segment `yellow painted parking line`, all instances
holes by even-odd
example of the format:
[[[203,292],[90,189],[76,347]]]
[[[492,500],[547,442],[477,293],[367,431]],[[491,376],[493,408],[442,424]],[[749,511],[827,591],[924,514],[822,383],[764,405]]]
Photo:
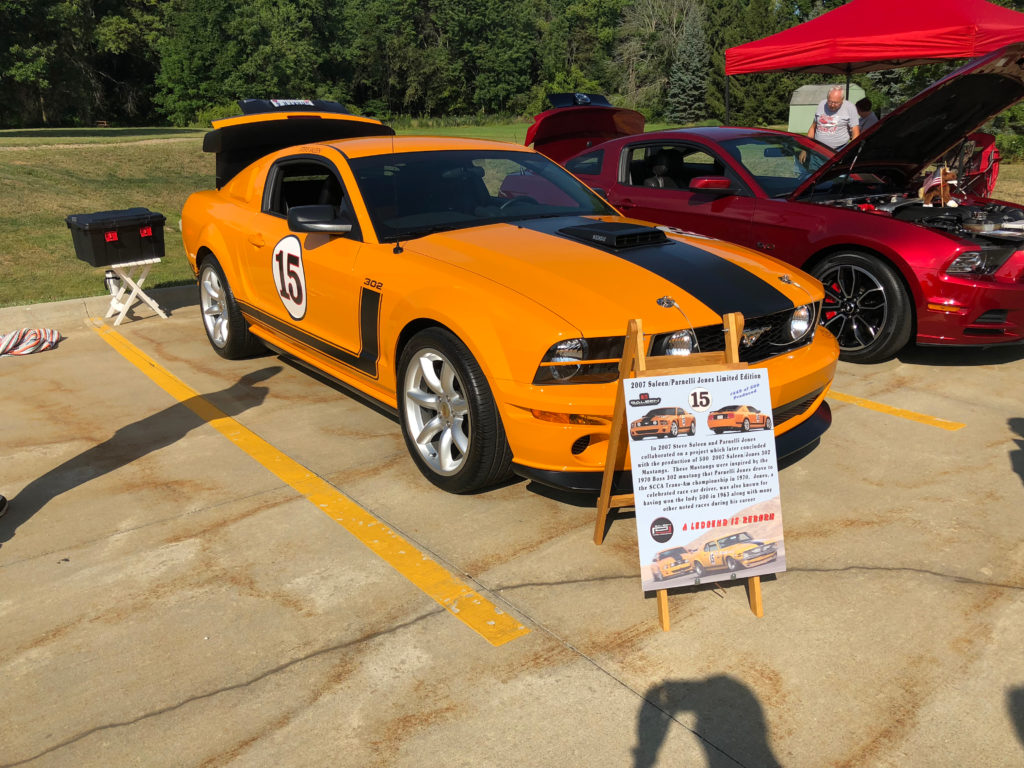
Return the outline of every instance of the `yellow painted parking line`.
[[[827,398],[837,400],[920,423],[950,431],[955,431],[964,428],[966,424],[930,416],[876,402],[863,398],[831,390]]]
[[[417,587],[494,646],[500,646],[531,631],[456,577],[320,477],[279,450],[234,420],[152,359],[115,330],[94,317],[93,328],[105,341],[158,385],[284,482],[304,496]]]

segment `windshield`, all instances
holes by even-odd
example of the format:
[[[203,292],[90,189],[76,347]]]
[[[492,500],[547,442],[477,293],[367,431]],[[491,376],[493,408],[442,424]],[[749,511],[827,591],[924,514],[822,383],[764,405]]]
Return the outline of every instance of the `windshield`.
[[[660,416],[670,416],[675,414],[675,408],[657,408],[659,409],[654,409],[647,413],[644,418],[648,418]]]
[[[492,150],[412,152],[352,159],[351,166],[379,239],[384,242],[411,239],[432,233],[502,222],[552,216],[607,215],[616,213],[607,204],[558,165],[538,153]]]
[[[804,145],[796,137],[783,134],[763,134],[723,141],[722,145],[758,182],[767,195],[774,197],[781,197],[790,194],[809,176],[826,162],[830,156],[827,149]]]
[[[719,544],[722,548],[743,542],[752,541],[752,537],[746,532],[742,532],[719,540]]]

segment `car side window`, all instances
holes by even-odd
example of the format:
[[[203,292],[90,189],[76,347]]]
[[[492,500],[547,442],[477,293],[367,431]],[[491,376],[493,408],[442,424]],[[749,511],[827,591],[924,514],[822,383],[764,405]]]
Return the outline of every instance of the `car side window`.
[[[593,175],[595,176],[600,174],[604,158],[604,150],[597,150],[571,160],[565,164],[566,169],[577,175]]]
[[[639,186],[668,189],[687,189],[694,178],[705,176],[727,176],[735,187],[742,187],[740,181],[721,160],[702,148],[681,144],[646,144],[632,146],[626,154],[627,160],[622,169],[623,183],[633,186]]]
[[[285,160],[275,165],[270,171],[263,201],[263,213],[286,218],[291,207],[310,205],[330,205],[351,219],[353,230],[345,237],[359,239],[358,225],[344,186],[333,169],[324,163],[311,160]]]

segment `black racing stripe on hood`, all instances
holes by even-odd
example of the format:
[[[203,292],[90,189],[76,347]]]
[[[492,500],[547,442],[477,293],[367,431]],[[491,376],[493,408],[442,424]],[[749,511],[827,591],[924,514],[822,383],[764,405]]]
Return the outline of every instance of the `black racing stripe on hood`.
[[[676,285],[720,315],[739,311],[748,319],[794,308],[793,302],[780,291],[758,276],[731,262],[693,245],[672,240],[660,244],[617,249],[590,242],[585,242],[561,232],[566,227],[596,224],[594,220],[582,217],[557,217],[559,218],[518,221],[511,225],[558,237],[608,253],[649,271]]]

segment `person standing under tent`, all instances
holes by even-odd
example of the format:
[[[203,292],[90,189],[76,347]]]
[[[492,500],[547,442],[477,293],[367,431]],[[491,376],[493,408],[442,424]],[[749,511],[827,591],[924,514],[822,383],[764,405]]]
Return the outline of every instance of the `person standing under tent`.
[[[844,99],[843,88],[837,85],[829,87],[827,98],[819,103],[814,119],[807,133],[808,137],[816,140],[837,151],[860,134],[859,117],[854,106]]]

